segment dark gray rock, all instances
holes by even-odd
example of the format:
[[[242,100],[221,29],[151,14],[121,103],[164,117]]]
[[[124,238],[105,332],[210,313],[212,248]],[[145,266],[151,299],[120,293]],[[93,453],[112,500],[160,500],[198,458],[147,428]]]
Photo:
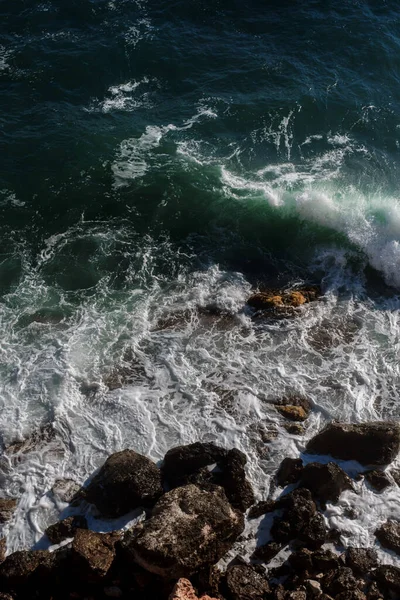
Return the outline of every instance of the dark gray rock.
[[[348,547],[345,554],[345,559],[346,565],[352,569],[354,573],[357,573],[361,575],[365,575],[378,566],[378,559],[376,550],[372,548],[364,548]]]
[[[347,567],[341,567],[333,572],[332,575],[328,575],[324,582],[323,586],[325,590],[329,594],[335,597],[340,594],[347,593],[349,597],[351,592],[358,589],[358,580],[355,578],[351,569]]]
[[[237,449],[231,449],[223,459],[218,462],[218,466],[221,472],[216,474],[215,483],[223,487],[228,499],[232,506],[244,512],[255,502],[254,493],[251,484],[246,478],[245,467],[247,460],[245,455]]]
[[[222,488],[217,486],[209,490],[202,490],[193,484],[179,487],[165,494],[154,507],[151,518],[146,521],[124,540],[124,547],[128,556],[144,568],[151,572],[167,578],[187,577],[203,568],[214,564],[227,552],[244,529],[243,515],[231,507]]]
[[[74,537],[75,533],[77,529],[88,529],[86,517],[79,516],[72,516],[62,520],[48,527],[45,532],[50,541],[54,544],[59,544],[64,540],[68,538]]]
[[[267,564],[279,553],[284,546],[282,544],[272,541],[271,541],[263,545],[258,546],[253,553],[252,558],[256,560],[259,560]]]
[[[376,470],[372,470],[365,473],[365,478],[368,483],[378,492],[382,491],[391,485],[391,482],[386,473]]]
[[[310,490],[313,497],[319,501],[324,508],[327,502],[336,503],[339,499],[340,495],[344,490],[353,489],[351,480],[343,470],[335,463],[329,462],[328,464],[312,463],[307,464],[301,475],[300,485]]]
[[[276,506],[275,501],[272,501],[262,501],[253,506],[249,511],[248,516],[249,519],[254,519],[264,515],[275,510]]]
[[[276,481],[279,486],[284,487],[287,485],[295,483],[300,479],[303,469],[303,465],[301,459],[297,459],[286,457],[281,463],[276,474]]]
[[[387,465],[395,459],[400,449],[400,425],[393,422],[369,422],[371,423],[353,424],[331,423],[309,441],[306,447],[307,452],[319,454],[330,455],[343,460],[355,460],[364,465]]]
[[[383,547],[392,550],[398,554],[400,554],[400,522],[393,520],[389,520],[385,523],[375,531],[375,535]]]
[[[128,449],[111,455],[106,461],[98,473],[92,480],[87,487],[82,489],[80,493],[87,502],[94,504],[103,516],[113,518],[121,516],[139,507],[151,507],[163,493],[160,470],[151,460],[144,456]]]
[[[174,487],[187,484],[187,477],[195,473],[205,467],[215,464],[227,456],[227,450],[219,447],[212,443],[205,443],[197,442],[189,445],[179,446],[171,449],[165,454],[162,470],[164,477],[169,485]]]
[[[271,591],[266,577],[261,575],[252,565],[235,565],[228,569],[226,575],[226,586],[228,591],[228,595],[231,600],[262,600],[267,597],[269,597]]]
[[[376,569],[374,573],[374,577],[384,590],[389,590],[400,594],[400,568],[390,565],[381,565]]]

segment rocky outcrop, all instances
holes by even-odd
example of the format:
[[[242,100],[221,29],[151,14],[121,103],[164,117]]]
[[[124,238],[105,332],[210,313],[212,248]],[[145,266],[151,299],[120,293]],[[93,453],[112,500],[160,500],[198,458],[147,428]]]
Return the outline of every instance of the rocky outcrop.
[[[62,520],[48,527],[45,532],[50,541],[54,544],[59,544],[65,539],[74,537],[75,533],[77,529],[87,529],[87,522],[85,517],[77,515],[79,516],[72,516]]]
[[[200,489],[194,485],[190,485],[179,487],[165,494],[154,507],[151,518],[144,523],[125,543],[125,550],[132,559],[147,570],[167,578],[187,577],[204,567],[214,564],[226,553],[243,530],[244,522],[242,514],[232,508],[228,501],[222,488],[216,487],[208,491]]]
[[[247,460],[245,454],[235,448],[228,451],[213,444],[196,442],[196,443],[171,449],[167,452],[162,469],[166,483],[170,487],[193,483],[206,489],[210,485],[215,484],[223,487],[228,498],[233,507],[245,512],[254,502],[254,495],[252,487],[246,476],[245,467]],[[214,470],[209,470],[214,464],[218,468]]]
[[[387,548],[395,552],[400,555],[400,522],[393,520],[389,520],[375,531],[375,535],[383,547]]]
[[[163,493],[160,470],[150,459],[132,450],[127,449],[110,456],[86,488],[81,489],[80,494],[86,501],[95,505],[102,516],[114,518],[121,516],[139,507],[151,507]]]
[[[335,463],[329,462],[328,464],[314,463],[307,464],[302,471],[300,481],[300,485],[310,490],[314,499],[318,500],[324,509],[327,502],[336,503],[339,499],[341,493],[345,490],[349,490],[353,489],[351,480],[343,470]]]
[[[328,455],[345,460],[355,460],[364,465],[387,465],[395,459],[400,449],[400,425],[392,422],[373,422],[369,423],[355,424],[332,423],[327,426],[307,443],[306,451],[310,453]]]

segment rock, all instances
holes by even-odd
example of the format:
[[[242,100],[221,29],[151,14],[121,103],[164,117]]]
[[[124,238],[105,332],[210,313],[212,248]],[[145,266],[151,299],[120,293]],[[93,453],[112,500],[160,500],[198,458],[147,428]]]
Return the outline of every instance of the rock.
[[[123,592],[121,588],[117,586],[108,586],[104,588],[104,594],[106,597],[115,598],[119,598],[123,597]]]
[[[400,469],[396,468],[390,471],[390,473],[392,476],[396,484],[396,485],[400,487]]]
[[[12,498],[0,498],[0,523],[2,524],[10,520],[14,513],[15,509],[17,505],[17,500]]]
[[[296,435],[303,435],[305,431],[304,427],[298,423],[294,422],[290,423],[291,422],[287,423],[284,423],[283,426],[289,434]]]
[[[48,423],[35,430],[23,440],[16,440],[14,441],[6,447],[6,453],[11,455],[18,454],[25,454],[31,451],[37,450],[55,441],[58,433],[53,423]]]
[[[253,559],[259,560],[267,564],[281,551],[284,546],[282,544],[272,541],[271,541],[263,545],[258,546],[253,553],[252,556]]]
[[[384,594],[379,588],[375,581],[373,582],[369,585],[367,593],[367,600],[384,600]]]
[[[52,554],[46,551],[18,551],[11,554],[0,564],[0,589],[4,590],[9,590],[18,589],[29,584],[34,581],[46,580],[54,562],[54,558]]]
[[[296,590],[291,592],[287,592],[286,596],[284,597],[288,600],[307,600],[307,592],[304,590]]]
[[[365,575],[378,566],[378,561],[377,552],[372,548],[360,548],[350,547],[346,549],[345,557],[346,565],[352,569],[354,573],[357,573],[361,575]]]
[[[278,485],[282,487],[299,481],[303,469],[302,460],[300,459],[295,459],[286,457],[281,463],[276,474],[276,480]]]
[[[144,522],[131,537],[124,541],[125,550],[131,558],[148,571],[169,578],[187,577],[205,567],[216,563],[230,548],[244,528],[243,515],[231,507],[222,488],[216,486],[209,490],[202,490],[190,484],[172,490],[164,495],[154,507],[151,518]]]
[[[168,600],[199,600],[199,599],[191,583],[188,579],[184,578],[180,578],[175,585],[170,595]],[[201,596],[201,600],[216,600],[207,595]]]
[[[86,580],[94,576],[98,578],[104,577],[107,573],[111,566],[115,557],[115,544],[120,537],[115,534],[104,534],[98,533],[84,529],[77,529],[72,543],[71,552],[72,560],[74,567],[74,574],[79,574],[81,578]]]
[[[391,590],[395,592],[400,593],[400,568],[390,565],[381,565],[374,571],[374,576],[377,582],[383,586],[381,588]]]
[[[315,300],[320,296],[321,292],[317,286],[311,286],[296,290],[291,290],[279,291],[271,290],[264,292],[259,292],[255,293],[247,300],[247,304],[251,307],[256,310],[268,311],[272,312],[276,311],[281,312],[285,309],[292,308],[296,308],[302,305]]]
[[[301,475],[300,485],[310,490],[314,498],[318,500],[323,508],[325,507],[327,502],[337,502],[341,493],[345,490],[353,489],[351,480],[343,470],[335,463],[329,462],[328,464],[314,463],[310,463],[305,466]]]
[[[312,499],[310,491],[304,488],[299,488],[282,497],[275,503],[276,507],[283,509],[283,513],[282,517],[275,517],[271,530],[271,534],[275,541],[285,544],[294,539],[301,541],[308,547],[317,548],[323,544],[327,535],[327,530],[324,519],[321,514],[317,512],[316,505]]]
[[[197,443],[172,449],[165,456],[162,470],[167,483],[172,487],[192,483],[206,488],[210,484],[215,484],[223,487],[228,498],[233,507],[237,508],[243,512],[254,503],[254,495],[252,487],[246,477],[245,468],[247,460],[245,454],[235,448],[228,451],[211,443]],[[212,472],[207,468],[216,464],[217,468]]]
[[[332,575],[328,575],[328,579],[324,581],[324,589],[331,595],[335,597],[340,594],[347,593],[350,599],[350,593],[358,588],[358,581],[354,576],[351,569],[347,567],[342,567],[335,571],[334,571]]]
[[[187,482],[187,477],[195,473],[203,468],[216,463],[227,456],[227,450],[219,447],[212,443],[205,443],[197,442],[189,445],[175,447],[167,452],[164,458],[164,462],[162,468],[162,472],[169,485],[173,487],[180,485],[185,485]]]
[[[86,501],[95,505],[100,512],[102,516],[113,518],[121,516],[137,508],[152,506],[163,493],[160,470],[150,459],[132,450],[125,450],[113,454],[108,458],[97,474],[91,481],[87,487],[80,492]]]
[[[6,538],[2,537],[4,538],[0,538],[0,563],[4,562],[4,561],[6,557],[7,546],[6,542]]]
[[[400,555],[400,522],[393,520],[389,520],[375,531],[375,535],[383,547],[387,548],[393,551]]]
[[[353,589],[355,590],[350,590],[344,591],[335,596],[335,600],[367,600],[367,596],[359,589]]]
[[[372,487],[377,491],[382,491],[391,485],[391,482],[386,473],[376,470],[372,470],[365,473],[365,478]]]
[[[305,421],[308,415],[304,409],[300,406],[288,405],[276,405],[276,408],[279,413],[286,418],[293,421]]]
[[[80,516],[72,516],[67,518],[48,527],[45,532],[50,541],[54,544],[59,544],[65,539],[74,537],[75,533],[77,529],[88,529],[86,517]]]
[[[231,449],[223,459],[218,462],[218,467],[221,469],[221,473],[216,475],[215,483],[221,485],[224,489],[228,499],[232,506],[244,512],[255,502],[254,493],[251,484],[246,478],[245,467],[247,460],[245,455],[237,449]]]
[[[343,460],[355,460],[364,465],[386,465],[394,460],[400,450],[400,425],[392,422],[369,422],[371,423],[353,424],[331,423],[309,441],[306,447],[307,452],[319,454],[330,455]]]
[[[321,586],[319,582],[315,580],[310,579],[305,581],[306,592],[308,596],[310,599],[314,598],[318,598],[321,596],[322,592]]]
[[[51,490],[53,495],[56,500],[64,503],[68,503],[72,502],[80,487],[74,480],[70,479],[59,479],[55,481],[55,482]]]
[[[260,574],[252,565],[235,565],[228,569],[226,575],[226,585],[230,600],[262,600],[268,596],[271,591],[267,579]]]
[[[254,519],[273,511],[276,509],[275,501],[260,501],[249,510],[248,517],[250,519]]]

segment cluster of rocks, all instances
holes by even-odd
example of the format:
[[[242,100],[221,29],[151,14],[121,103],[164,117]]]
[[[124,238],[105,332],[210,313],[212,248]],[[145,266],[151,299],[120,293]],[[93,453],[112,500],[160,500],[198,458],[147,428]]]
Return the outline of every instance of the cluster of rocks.
[[[327,503],[336,503],[342,491],[353,488],[353,482],[336,462],[310,462],[289,458],[284,459],[275,475],[278,486],[289,487],[274,501],[255,502],[254,492],[245,472],[246,456],[236,449],[227,450],[214,444],[200,442],[171,449],[166,455],[160,468],[149,459],[129,449],[113,454],[86,486],[78,491],[71,501],[76,505],[83,501],[94,504],[101,517],[112,518],[120,517],[140,507],[145,510],[145,519],[128,530],[99,533],[90,530],[84,515],[71,516],[49,527],[45,533],[53,544],[63,544],[52,551],[18,551],[4,558],[0,565],[0,600],[53,599],[66,600],[120,598],[144,600],[306,600],[310,598],[345,600],[374,600],[400,597],[400,569],[389,565],[379,565],[374,548],[349,548],[342,554],[323,547],[326,542],[338,542],[337,532],[329,530],[322,513]],[[358,425],[330,424],[309,441],[305,452],[327,455],[340,459],[352,459],[378,468],[389,464],[400,450],[400,427],[392,423],[370,423]],[[232,548],[243,532],[246,518],[253,519],[272,512],[271,541],[257,547],[249,563],[237,555],[224,571],[216,565]],[[376,535],[381,545],[400,554],[400,524],[391,520],[378,528]],[[283,564],[272,569],[270,562],[284,547],[291,552]]]

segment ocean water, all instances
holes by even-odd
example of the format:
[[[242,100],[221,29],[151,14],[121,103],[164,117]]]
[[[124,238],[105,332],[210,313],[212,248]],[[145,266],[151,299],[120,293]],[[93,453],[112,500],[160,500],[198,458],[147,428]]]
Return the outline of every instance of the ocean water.
[[[0,7],[0,428],[2,450],[0,480],[2,494],[19,498],[15,518],[2,528],[10,551],[44,544],[43,531],[65,507],[55,501],[50,491],[57,478],[84,480],[114,451],[130,447],[159,461],[171,446],[201,440],[242,449],[248,456],[248,472],[260,500],[273,493],[272,476],[283,456],[297,456],[311,436],[330,419],[354,421],[400,418],[400,210],[399,187],[400,145],[400,8],[395,1],[362,0],[289,2],[148,0],[2,0]],[[355,492],[345,492],[337,506],[327,506],[326,520],[341,530],[343,545],[375,545],[374,528],[389,517],[400,518],[400,493],[395,485],[378,495],[360,481]],[[297,319],[254,321],[244,303],[253,289],[295,285],[321,283],[324,294],[321,301],[305,306]],[[272,403],[286,394],[306,395],[314,407],[303,436],[288,435]],[[381,551],[383,562],[396,562],[394,555]],[[114,526],[96,521],[100,529]]]

